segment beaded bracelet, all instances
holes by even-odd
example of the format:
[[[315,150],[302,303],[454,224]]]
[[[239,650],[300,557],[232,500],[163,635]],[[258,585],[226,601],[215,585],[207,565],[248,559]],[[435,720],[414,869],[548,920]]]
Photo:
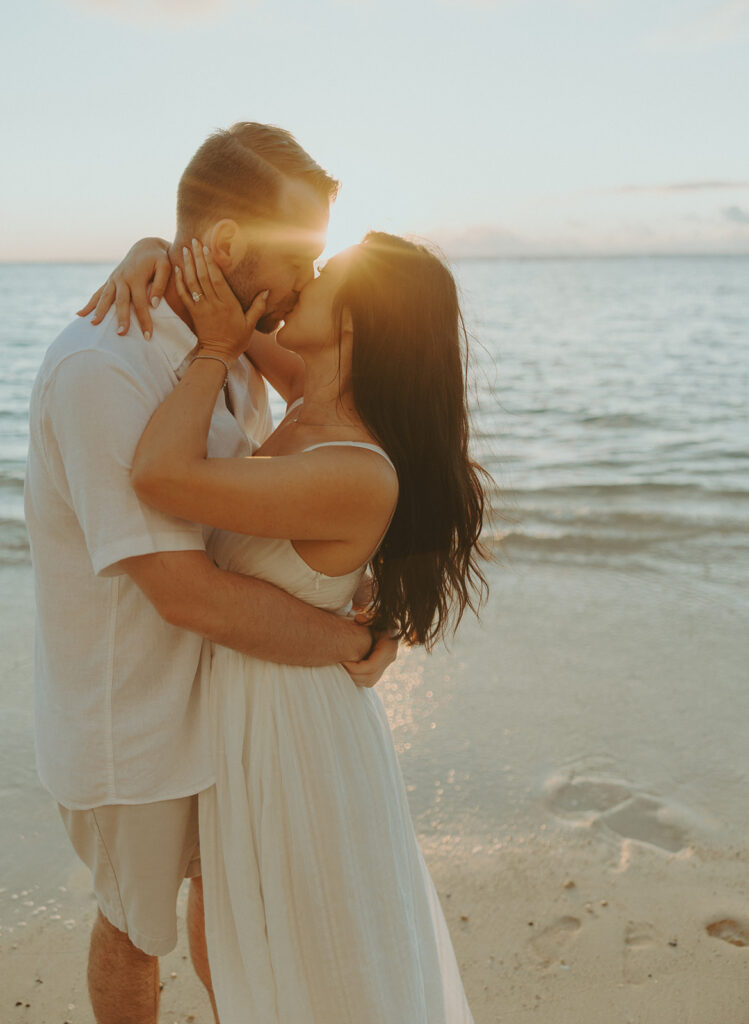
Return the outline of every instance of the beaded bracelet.
[[[226,387],[228,382],[230,367],[228,362],[221,356],[205,353],[207,354],[199,354],[194,357],[194,361],[201,359],[212,359],[221,362],[225,369],[225,375],[222,383],[222,387]]]

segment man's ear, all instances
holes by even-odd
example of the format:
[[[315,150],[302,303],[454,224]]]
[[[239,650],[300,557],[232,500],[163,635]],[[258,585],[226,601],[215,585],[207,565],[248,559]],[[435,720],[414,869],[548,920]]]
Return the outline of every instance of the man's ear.
[[[210,248],[213,259],[223,272],[229,270],[238,262],[242,255],[239,250],[241,246],[241,238],[238,224],[233,219],[225,218],[212,225],[205,237],[204,243]]]

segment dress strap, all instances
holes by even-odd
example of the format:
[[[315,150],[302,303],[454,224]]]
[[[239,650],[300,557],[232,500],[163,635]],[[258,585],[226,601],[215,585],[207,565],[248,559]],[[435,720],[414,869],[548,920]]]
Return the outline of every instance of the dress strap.
[[[382,448],[365,442],[345,441],[334,441],[315,444],[303,450],[303,452],[308,452],[320,448],[338,446],[345,446],[361,448],[373,451],[380,454],[391,466],[395,470],[393,462]]]
[[[302,396],[296,400],[288,406],[285,415],[286,416],[303,403],[304,399],[304,396]]]
[[[303,450],[303,452],[308,452],[323,447],[342,446],[359,447],[379,453],[391,466],[395,471],[395,466],[385,451],[380,447],[365,442],[343,441],[335,441],[333,442],[325,442],[313,445]],[[299,406],[303,404],[304,400],[304,396],[302,396],[289,405],[286,411],[286,416]]]

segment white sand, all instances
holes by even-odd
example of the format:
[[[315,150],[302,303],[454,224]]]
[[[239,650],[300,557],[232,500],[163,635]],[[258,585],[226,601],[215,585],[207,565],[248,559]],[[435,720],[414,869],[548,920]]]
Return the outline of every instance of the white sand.
[[[654,576],[632,576],[604,570],[526,566],[494,574],[494,595],[481,628],[468,622],[450,655],[409,653],[380,687],[391,717],[417,830],[441,897],[477,1024],[536,1022],[543,1024],[745,1024],[749,1019],[749,831],[746,812],[749,775],[747,609],[727,591]],[[44,795],[34,790],[24,771],[13,774],[27,804],[10,794],[2,861],[11,882],[0,896],[2,1021],[38,1024],[91,1024],[85,989],[85,950],[93,909],[84,869],[76,867]],[[163,961],[162,1021],[210,1022],[209,1006],[189,966],[183,934],[178,949]],[[19,578],[4,604],[3,635],[16,678],[0,690],[7,704],[26,663],[11,648],[22,643],[29,602]],[[24,701],[13,697],[15,721],[23,737]],[[35,829],[20,833],[24,812],[33,817]]]

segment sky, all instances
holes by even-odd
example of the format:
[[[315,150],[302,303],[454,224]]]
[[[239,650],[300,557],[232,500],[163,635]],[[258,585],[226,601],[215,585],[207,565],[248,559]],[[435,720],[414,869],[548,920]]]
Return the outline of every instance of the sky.
[[[115,259],[142,235],[172,236],[176,184],[187,161],[209,132],[242,119],[276,123],[292,131],[312,155],[344,183],[332,217],[328,251],[336,251],[373,227],[434,239],[452,256],[618,253],[749,253],[749,0],[201,0],[27,0],[5,6],[0,44],[0,98],[2,134],[0,260]]]

